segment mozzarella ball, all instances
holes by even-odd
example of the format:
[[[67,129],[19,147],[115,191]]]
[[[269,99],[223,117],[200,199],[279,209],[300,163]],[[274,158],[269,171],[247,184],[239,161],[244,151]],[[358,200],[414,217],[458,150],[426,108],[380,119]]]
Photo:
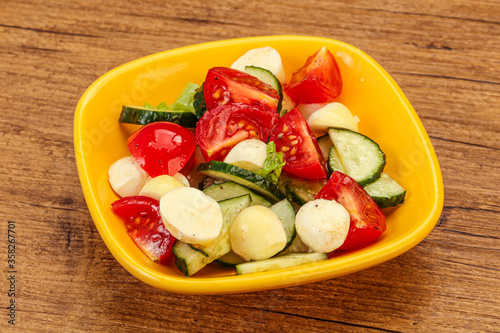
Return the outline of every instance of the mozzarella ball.
[[[232,250],[237,254],[247,261],[268,259],[279,252],[285,247],[287,240],[284,227],[277,215],[268,207],[256,205],[248,207],[241,211],[235,218],[231,227],[230,234],[230,239]]]
[[[352,114],[346,106],[338,102],[332,102],[313,112],[307,120],[308,124],[313,132],[317,132],[326,133],[329,127],[334,127],[345,128],[353,131],[358,132],[358,126],[359,118],[353,116]]]
[[[257,139],[249,139],[240,142],[233,147],[229,152],[223,162],[231,164],[241,167],[250,171],[255,171],[261,169],[267,156],[267,147],[266,143]]]
[[[182,182],[175,178],[171,176],[167,175],[160,175],[149,180],[140,191],[139,195],[149,197],[158,200],[165,194],[176,187],[185,186]]]
[[[177,239],[187,243],[195,245],[208,246],[219,236],[222,227],[223,217],[219,204],[213,199],[206,195],[201,191],[195,188],[182,186],[172,189],[160,198],[160,213],[166,229]]]
[[[173,177],[178,180],[184,185],[188,187],[190,186],[189,180],[188,180],[186,176],[181,173],[176,173]]]
[[[286,83],[286,77],[281,58],[280,54],[274,49],[268,46],[266,47],[258,48],[250,50],[243,55],[232,64],[230,68],[236,69],[241,71],[245,71],[245,66],[253,66],[263,68],[268,70],[282,83]]]
[[[350,216],[347,210],[340,204],[333,200],[317,199],[307,203],[300,208],[296,216],[295,226],[296,230],[303,242],[315,252],[328,253],[340,247],[344,242],[348,233],[350,225]]]
[[[146,182],[149,176],[138,164],[133,156],[128,156],[123,158],[122,158],[112,164],[108,170],[108,179],[111,186],[116,193],[121,197],[137,195]]]

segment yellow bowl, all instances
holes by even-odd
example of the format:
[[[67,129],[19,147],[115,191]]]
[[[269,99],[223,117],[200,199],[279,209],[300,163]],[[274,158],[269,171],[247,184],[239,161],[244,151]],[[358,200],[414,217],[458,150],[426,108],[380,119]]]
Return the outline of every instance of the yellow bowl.
[[[210,294],[244,292],[290,286],[327,279],[361,270],[391,259],[415,246],[430,233],[440,217],[443,204],[443,191],[442,178],[436,155],[429,138],[417,115],[401,90],[385,70],[370,57],[355,47],[339,41],[324,38],[300,36],[266,36],[220,41],[185,47],[148,56],[113,69],[94,82],[82,96],[77,106],[74,123],[75,154],[80,179],[87,204],[97,229],[112,254],[126,270],[139,279],[155,287],[173,292],[192,294]],[[135,128],[117,123],[122,104],[141,105],[145,102],[156,105],[162,101],[173,102],[187,82],[202,83],[208,69],[215,66],[227,66],[249,49],[271,45],[281,54],[287,78],[304,63],[307,57],[323,46],[327,46],[337,59],[343,78],[343,91],[338,101],[343,103],[361,119],[359,130],[379,143],[387,158],[386,171],[407,190],[406,202],[398,208],[387,211],[387,231],[373,244],[360,250],[343,253],[325,261],[282,270],[238,276],[235,271],[213,264],[192,277],[184,277],[173,264],[167,267],[153,263],[138,249],[128,236],[122,222],[110,211],[110,204],[118,198],[107,182],[107,169],[114,161],[129,154],[125,141]]]

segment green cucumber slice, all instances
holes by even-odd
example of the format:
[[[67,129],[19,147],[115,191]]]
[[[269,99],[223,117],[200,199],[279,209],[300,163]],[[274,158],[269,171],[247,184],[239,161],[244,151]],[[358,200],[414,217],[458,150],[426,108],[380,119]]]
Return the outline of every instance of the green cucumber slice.
[[[330,154],[330,157],[338,155],[339,161],[335,161],[335,159],[329,160],[330,168],[334,171],[340,171],[350,176],[358,182],[361,186],[365,186],[373,182],[379,178],[384,168],[386,162],[385,155],[380,148],[378,144],[366,136],[350,130],[341,128],[329,128],[328,133],[333,143],[334,150],[334,154]],[[340,161],[342,168],[338,165]]]
[[[239,264],[247,262],[238,255],[232,251],[230,251],[230,252],[219,258],[215,260],[217,262],[223,266],[228,267],[234,267]]]
[[[248,262],[236,265],[236,270],[239,275],[259,272],[263,272],[286,268],[292,267],[308,263],[325,260],[327,259],[327,255],[324,253],[292,253],[286,255],[269,259],[258,261]]]
[[[205,101],[204,96],[204,83],[202,83],[200,87],[196,90],[194,97],[193,106],[194,107],[197,119],[201,119],[201,118],[207,110]]]
[[[138,106],[123,106],[119,119],[119,122],[132,124],[143,125],[159,121],[167,121],[175,123],[188,128],[194,128],[198,120],[196,116],[192,112],[169,111],[165,111],[153,109],[149,109]]]
[[[379,179],[365,187],[366,192],[370,195],[379,206],[381,208],[394,207],[404,202],[406,191],[403,187],[394,180],[386,173],[382,173]]]
[[[271,203],[275,203],[285,198],[285,196],[278,188],[278,187],[267,179],[255,173],[240,167],[219,161],[211,161],[207,163],[200,164],[197,171],[206,175],[234,182],[243,186],[244,186],[268,199]]]
[[[327,180],[308,180],[294,177],[284,173],[282,173],[279,180],[279,186],[286,195],[287,199],[300,206],[301,206],[310,201],[314,200],[317,194],[325,184]]]
[[[332,145],[330,148],[328,158],[328,162],[327,164],[329,172],[338,171],[342,172],[343,173],[347,173],[343,164],[334,146]]]
[[[194,274],[210,263],[231,251],[229,232],[230,228],[235,216],[243,209],[249,206],[252,201],[249,194],[243,196],[226,200],[219,202],[220,207],[223,214],[223,225],[219,237],[213,243],[208,246],[197,248],[189,244],[177,240],[173,247],[173,253],[176,258],[175,263],[179,270],[186,276],[190,276]]]
[[[173,253],[175,257],[175,263],[178,269],[186,276],[190,276],[197,272],[208,264],[208,258],[200,252],[194,249],[188,244],[181,241],[177,240],[173,247]]]
[[[261,81],[267,84],[268,84],[277,91],[280,96],[282,96],[282,86],[279,80],[268,70],[260,67],[254,66],[246,66],[245,68],[245,72],[257,78]]]
[[[294,238],[296,233],[295,224],[295,212],[293,207],[288,200],[284,199],[269,208],[276,214],[283,224],[287,238],[287,242],[285,248],[289,246],[292,242]]]
[[[204,189],[203,192],[210,197],[217,201],[219,201],[247,194],[251,196],[252,201],[251,205],[260,205],[270,207],[271,203],[266,199],[243,186],[233,182],[228,181],[223,183],[218,184],[214,184]]]
[[[255,77],[261,81],[269,85],[277,91],[279,95],[279,99],[278,103],[277,112],[280,112],[281,108],[282,108],[283,96],[282,86],[279,80],[268,70],[260,67],[252,66],[245,66],[245,72]]]
[[[328,134],[326,134],[322,136],[317,138],[317,142],[320,149],[325,160],[328,160],[330,149],[331,148],[333,144]]]
[[[292,253],[304,253],[313,252],[301,239],[297,233],[296,234],[291,244],[283,251],[278,254],[278,256],[281,256],[286,255]]]
[[[221,230],[219,235],[210,245],[202,247],[198,246],[192,248],[199,251],[207,257],[212,257],[214,260],[229,252],[231,249],[229,232],[234,219],[244,208],[249,207],[252,201],[249,193],[235,198],[223,200],[218,202],[223,216],[223,221]]]

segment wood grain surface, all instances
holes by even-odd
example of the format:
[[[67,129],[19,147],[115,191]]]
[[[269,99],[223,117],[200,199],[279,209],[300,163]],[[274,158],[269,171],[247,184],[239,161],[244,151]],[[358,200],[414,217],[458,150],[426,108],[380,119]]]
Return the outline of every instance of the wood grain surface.
[[[428,1],[386,0],[318,1],[275,0],[241,1],[80,0],[74,1],[1,0],[0,5],[0,231],[1,282],[0,287],[0,331],[37,332],[244,332],[500,332],[500,135],[500,2],[496,0],[469,1],[459,0]],[[430,235],[410,251],[379,266],[335,279],[289,288],[235,295],[195,296],[179,295],[155,289],[135,279],[114,259],[99,236],[85,204],[76,168],[73,146],[73,117],[77,100],[90,84],[107,71],[126,62],[157,52],[203,42],[239,37],[283,34],[321,36],[344,41],[367,52],[390,73],[408,97],[426,128],[437,153],[444,179],[445,197],[442,217]],[[15,221],[16,240],[15,325],[9,324],[8,235],[8,221]]]

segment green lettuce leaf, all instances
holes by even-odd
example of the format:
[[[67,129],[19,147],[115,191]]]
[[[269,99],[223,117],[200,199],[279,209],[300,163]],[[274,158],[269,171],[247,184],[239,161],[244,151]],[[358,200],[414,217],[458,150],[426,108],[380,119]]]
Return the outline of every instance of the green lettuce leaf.
[[[173,104],[169,105],[168,106],[165,102],[161,102],[157,107],[153,106],[148,103],[144,103],[144,107],[148,109],[154,109],[164,111],[189,112],[196,114],[195,109],[193,105],[195,92],[200,86],[194,83],[190,82],[186,84],[184,89],[177,99]]]
[[[266,150],[267,150],[267,156],[264,162],[263,167],[254,172],[266,178],[275,184],[277,184],[280,175],[283,167],[285,164],[283,154],[283,152],[276,152],[276,148],[275,143],[272,141],[268,143]]]

